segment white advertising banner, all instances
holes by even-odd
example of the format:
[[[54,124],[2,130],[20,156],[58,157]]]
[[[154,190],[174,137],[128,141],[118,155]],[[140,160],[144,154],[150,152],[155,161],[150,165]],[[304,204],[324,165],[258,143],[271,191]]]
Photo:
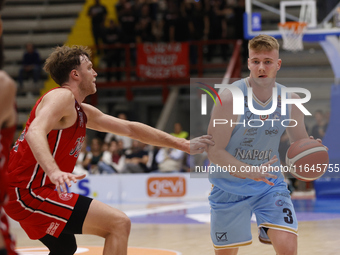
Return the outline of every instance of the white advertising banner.
[[[78,181],[75,185],[73,182],[69,191],[76,193],[96,199],[105,203],[119,203],[121,198],[120,191],[120,181],[119,175],[88,175],[85,179]]]
[[[70,191],[94,198],[106,203],[135,202],[173,202],[199,200],[206,200],[211,189],[211,185],[207,178],[190,178],[190,173],[160,174],[125,174],[103,175],[89,175],[83,180],[79,181],[70,188]]]

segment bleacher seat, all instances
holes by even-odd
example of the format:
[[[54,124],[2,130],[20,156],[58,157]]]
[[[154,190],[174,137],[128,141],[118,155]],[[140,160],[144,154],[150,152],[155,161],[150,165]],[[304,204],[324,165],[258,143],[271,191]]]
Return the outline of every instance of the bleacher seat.
[[[3,26],[4,30],[5,33],[9,32],[11,33],[15,32],[19,32],[36,31],[41,32],[46,30],[50,31],[57,30],[68,30],[73,26],[75,22],[75,18],[59,18],[57,19],[45,19],[33,20],[29,19],[25,20],[8,20],[3,22]]]
[[[83,4],[73,4],[51,5],[47,5],[41,4],[43,5],[39,5],[31,6],[33,5],[17,6],[6,6],[6,11],[4,11],[2,15],[3,19],[13,18],[34,17],[48,17],[63,16],[78,15],[78,13],[82,10]]]

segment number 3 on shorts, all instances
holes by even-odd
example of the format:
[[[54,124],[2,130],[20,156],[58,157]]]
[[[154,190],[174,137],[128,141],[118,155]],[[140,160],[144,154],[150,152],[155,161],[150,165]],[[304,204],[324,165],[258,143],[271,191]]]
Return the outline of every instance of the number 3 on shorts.
[[[285,213],[287,217],[284,217],[284,221],[289,224],[293,224],[293,219],[291,210],[288,208],[284,208],[283,211],[283,213]]]

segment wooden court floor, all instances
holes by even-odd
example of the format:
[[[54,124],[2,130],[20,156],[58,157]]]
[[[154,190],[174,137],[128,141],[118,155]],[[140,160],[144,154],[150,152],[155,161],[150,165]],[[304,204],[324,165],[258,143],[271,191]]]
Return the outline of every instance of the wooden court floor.
[[[209,224],[204,224],[133,224],[129,241],[129,255],[158,255],[167,254],[160,251],[155,253],[139,251],[131,247],[141,247],[156,248],[176,251],[180,254],[187,255],[214,255],[209,233]],[[332,220],[304,221],[299,223],[298,254],[303,255],[336,255],[340,254],[340,219]],[[239,254],[250,255],[263,255],[276,254],[270,245],[265,245],[260,243],[257,238],[257,228],[255,223],[252,223],[253,244],[249,246],[240,248]],[[12,232],[17,236],[17,247],[42,247],[39,241],[33,241],[29,239],[19,225],[14,223],[12,226]],[[103,246],[104,240],[98,237],[86,235],[77,236],[78,247],[87,246]],[[86,254],[96,255],[101,253],[101,248],[96,248],[96,252]],[[45,255],[40,252],[35,254]],[[166,253],[169,254],[177,254],[175,253]]]

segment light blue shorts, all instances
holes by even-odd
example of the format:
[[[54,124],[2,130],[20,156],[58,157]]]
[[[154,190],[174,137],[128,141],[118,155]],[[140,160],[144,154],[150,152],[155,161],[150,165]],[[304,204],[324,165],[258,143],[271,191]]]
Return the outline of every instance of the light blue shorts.
[[[251,226],[251,217],[254,212],[259,230],[259,240],[264,243],[271,244],[270,240],[266,233],[265,229],[270,228],[289,232],[297,234],[298,223],[290,196],[290,194],[286,187],[285,183],[269,189],[266,193],[254,196],[244,196],[236,195],[222,191],[218,187],[214,186],[209,197],[211,208],[211,236],[215,249],[219,249],[234,248],[251,244],[252,243]]]

